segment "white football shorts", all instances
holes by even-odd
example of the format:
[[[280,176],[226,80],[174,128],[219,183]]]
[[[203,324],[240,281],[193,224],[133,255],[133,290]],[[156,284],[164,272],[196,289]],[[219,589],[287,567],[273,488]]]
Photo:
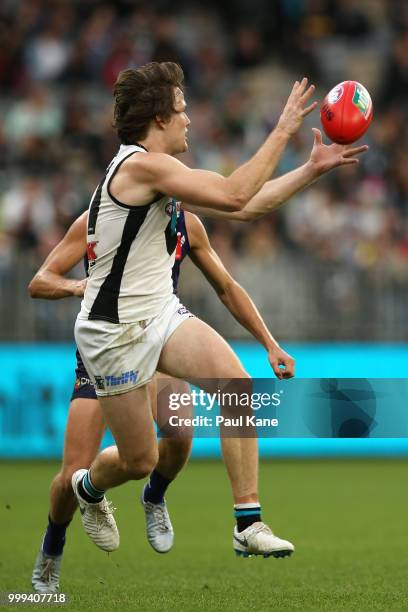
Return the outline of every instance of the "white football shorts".
[[[162,313],[150,319],[136,322],[115,324],[102,320],[90,320],[77,317],[75,327],[75,337],[77,345],[85,366],[98,396],[108,396],[124,393],[130,390],[144,385],[150,381],[155,373],[162,349],[173,332],[184,320],[194,317],[181,303],[177,296],[173,295],[165,307]]]

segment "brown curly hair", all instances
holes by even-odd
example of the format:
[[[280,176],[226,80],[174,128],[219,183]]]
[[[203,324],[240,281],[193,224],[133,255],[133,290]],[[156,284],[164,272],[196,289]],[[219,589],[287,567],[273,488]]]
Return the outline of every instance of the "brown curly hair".
[[[152,62],[135,69],[127,69],[120,73],[114,87],[115,104],[114,109],[114,124],[120,140],[124,144],[133,144],[146,137],[151,122],[157,115],[164,121],[168,121],[174,111],[174,89],[177,87],[183,90],[184,76],[182,69],[178,64],[171,62]]]

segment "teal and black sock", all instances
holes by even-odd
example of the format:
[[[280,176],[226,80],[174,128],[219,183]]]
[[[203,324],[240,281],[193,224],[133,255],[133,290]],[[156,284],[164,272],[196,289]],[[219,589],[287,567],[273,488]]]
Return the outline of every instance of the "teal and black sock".
[[[81,497],[86,501],[90,503],[96,503],[101,502],[104,496],[105,491],[95,488],[91,480],[89,470],[88,470],[82,479],[78,484],[78,491]]]
[[[162,503],[164,499],[164,495],[169,485],[172,481],[171,479],[167,479],[155,470],[151,473],[148,484],[145,487],[143,497],[144,501],[153,503],[157,504]]]
[[[47,555],[55,557],[62,555],[63,550],[65,543],[65,538],[66,530],[71,521],[65,522],[67,523],[57,524],[52,521],[50,517],[48,517],[48,525],[44,537],[42,545],[42,551]]]
[[[244,503],[240,504],[234,504],[234,514],[236,519],[238,532],[244,531],[248,527],[254,523],[261,521],[261,507],[259,503]]]

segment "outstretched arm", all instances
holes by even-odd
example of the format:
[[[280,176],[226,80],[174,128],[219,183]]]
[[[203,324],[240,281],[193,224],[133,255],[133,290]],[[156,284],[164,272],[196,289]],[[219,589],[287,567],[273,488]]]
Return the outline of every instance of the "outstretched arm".
[[[266,182],[260,190],[246,205],[242,210],[234,212],[217,211],[182,203],[184,209],[204,216],[215,218],[226,218],[245,222],[254,220],[268,214],[316,181],[323,175],[336,167],[358,163],[357,155],[367,150],[367,146],[356,147],[352,148],[337,144],[323,145],[321,131],[313,127],[314,137],[314,144],[308,161],[298,168],[277,178]]]
[[[80,280],[63,278],[84,256],[86,252],[86,231],[88,212],[87,210],[73,223],[62,240],[53,250],[42,265],[29,284],[28,290],[32,298],[59,299],[72,296],[82,297],[86,286],[86,279]]]
[[[200,220],[194,215],[186,212],[186,225],[191,249],[190,256],[195,265],[199,268],[215,290],[219,298],[239,323],[244,327],[264,346],[268,353],[268,358],[275,375],[279,378],[290,378],[294,376],[294,359],[283,351],[268,329],[255,305],[247,293],[233,278],[226,269],[221,260],[210,244],[207,234]]]
[[[305,117],[316,108],[317,101],[307,106],[314,91],[314,85],[309,86],[305,77],[300,83],[296,81],[276,127],[252,158],[225,177],[218,173],[199,169],[191,169],[170,155],[162,152],[152,152],[142,155],[133,155],[124,163],[118,174],[114,177],[110,188],[123,203],[147,201],[159,193],[205,208],[232,212],[241,210],[261,188],[275,170],[284,149],[291,136],[296,133]]]

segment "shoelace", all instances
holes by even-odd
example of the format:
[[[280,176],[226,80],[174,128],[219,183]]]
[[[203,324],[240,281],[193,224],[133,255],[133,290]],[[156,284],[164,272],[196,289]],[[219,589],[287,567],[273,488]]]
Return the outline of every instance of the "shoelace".
[[[96,527],[99,532],[105,526],[111,527],[111,524],[109,518],[114,513],[116,509],[113,505],[113,502],[105,500],[105,502],[101,507],[95,508],[96,518]]]
[[[266,524],[262,523],[256,523],[252,525],[254,534],[257,533],[263,532],[268,534],[269,535],[273,535],[272,531],[271,530]]]
[[[169,531],[169,528],[167,516],[164,506],[155,504],[151,504],[151,508],[154,514],[157,521],[158,528],[161,532],[165,532]]]
[[[54,578],[53,574],[53,570],[54,560],[50,558],[49,558],[44,561],[44,566],[40,574],[40,580],[44,582],[45,583],[49,584],[52,578]]]

